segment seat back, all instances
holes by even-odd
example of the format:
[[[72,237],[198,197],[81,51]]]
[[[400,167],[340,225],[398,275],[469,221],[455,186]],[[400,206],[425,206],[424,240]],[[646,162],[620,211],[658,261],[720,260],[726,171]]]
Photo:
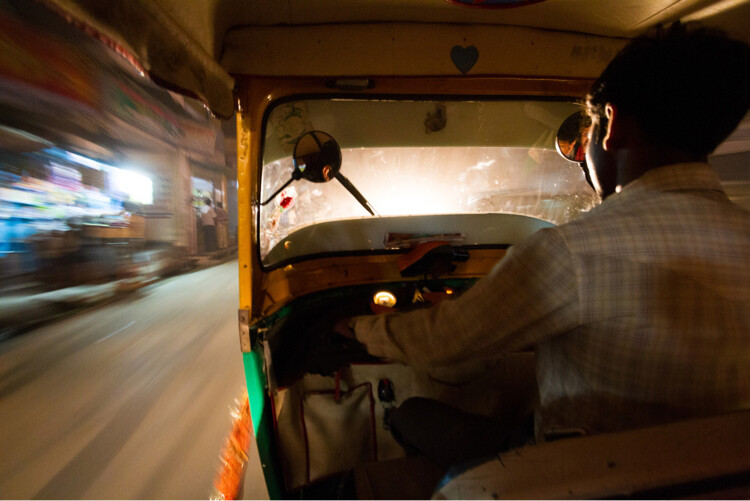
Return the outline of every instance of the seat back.
[[[625,497],[630,498],[672,498],[677,497],[750,498],[750,410],[712,417],[697,419],[635,430],[562,440],[526,447],[501,454],[496,458],[443,481],[432,499],[569,499]]]

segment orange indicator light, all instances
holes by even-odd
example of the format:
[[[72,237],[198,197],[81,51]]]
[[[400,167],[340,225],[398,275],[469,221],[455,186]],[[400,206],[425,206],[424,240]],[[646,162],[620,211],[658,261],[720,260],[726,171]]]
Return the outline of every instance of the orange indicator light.
[[[379,291],[374,295],[373,300],[374,303],[381,306],[394,307],[396,303],[396,299],[394,295],[387,291]]]

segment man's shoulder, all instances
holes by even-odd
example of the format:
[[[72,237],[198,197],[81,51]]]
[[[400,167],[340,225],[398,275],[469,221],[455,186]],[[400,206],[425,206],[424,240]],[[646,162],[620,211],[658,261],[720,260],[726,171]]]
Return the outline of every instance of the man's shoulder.
[[[613,203],[613,200],[605,200],[600,204],[570,221],[562,224],[555,228],[564,234],[588,229],[604,225],[623,210],[627,212],[637,206],[631,204]]]
[[[616,195],[604,201],[599,205],[569,222],[560,225],[554,228],[558,238],[562,239],[570,253],[589,252],[595,249],[612,247],[625,234],[650,217],[649,213],[653,209],[648,207],[644,200],[621,197]]]
[[[623,252],[630,248],[646,248],[650,245],[670,239],[674,241],[719,240],[721,235],[733,235],[737,238],[746,238],[750,233],[750,212],[731,202],[724,196],[708,192],[644,190],[627,194],[623,193],[612,196],[587,213],[570,222],[556,228],[572,252],[589,252],[596,249],[604,249]]]

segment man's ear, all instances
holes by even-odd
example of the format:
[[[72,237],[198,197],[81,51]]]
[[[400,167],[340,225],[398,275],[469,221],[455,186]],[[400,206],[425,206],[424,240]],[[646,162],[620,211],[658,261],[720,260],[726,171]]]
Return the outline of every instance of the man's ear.
[[[621,126],[619,114],[617,106],[611,103],[606,103],[605,108],[605,114],[607,118],[607,127],[606,134],[603,140],[602,144],[604,151],[610,151],[618,146],[621,134]]]

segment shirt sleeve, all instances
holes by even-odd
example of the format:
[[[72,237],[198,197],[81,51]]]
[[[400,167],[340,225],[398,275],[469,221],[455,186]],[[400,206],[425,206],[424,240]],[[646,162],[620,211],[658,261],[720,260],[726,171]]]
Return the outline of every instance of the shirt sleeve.
[[[572,257],[562,237],[555,228],[540,231],[511,249],[489,273],[457,299],[444,301],[433,307],[406,313],[356,317],[350,322],[357,338],[375,356],[426,367],[442,365],[460,360],[493,358],[507,352],[526,348],[548,338],[568,331],[578,326],[579,312],[577,281]]]

